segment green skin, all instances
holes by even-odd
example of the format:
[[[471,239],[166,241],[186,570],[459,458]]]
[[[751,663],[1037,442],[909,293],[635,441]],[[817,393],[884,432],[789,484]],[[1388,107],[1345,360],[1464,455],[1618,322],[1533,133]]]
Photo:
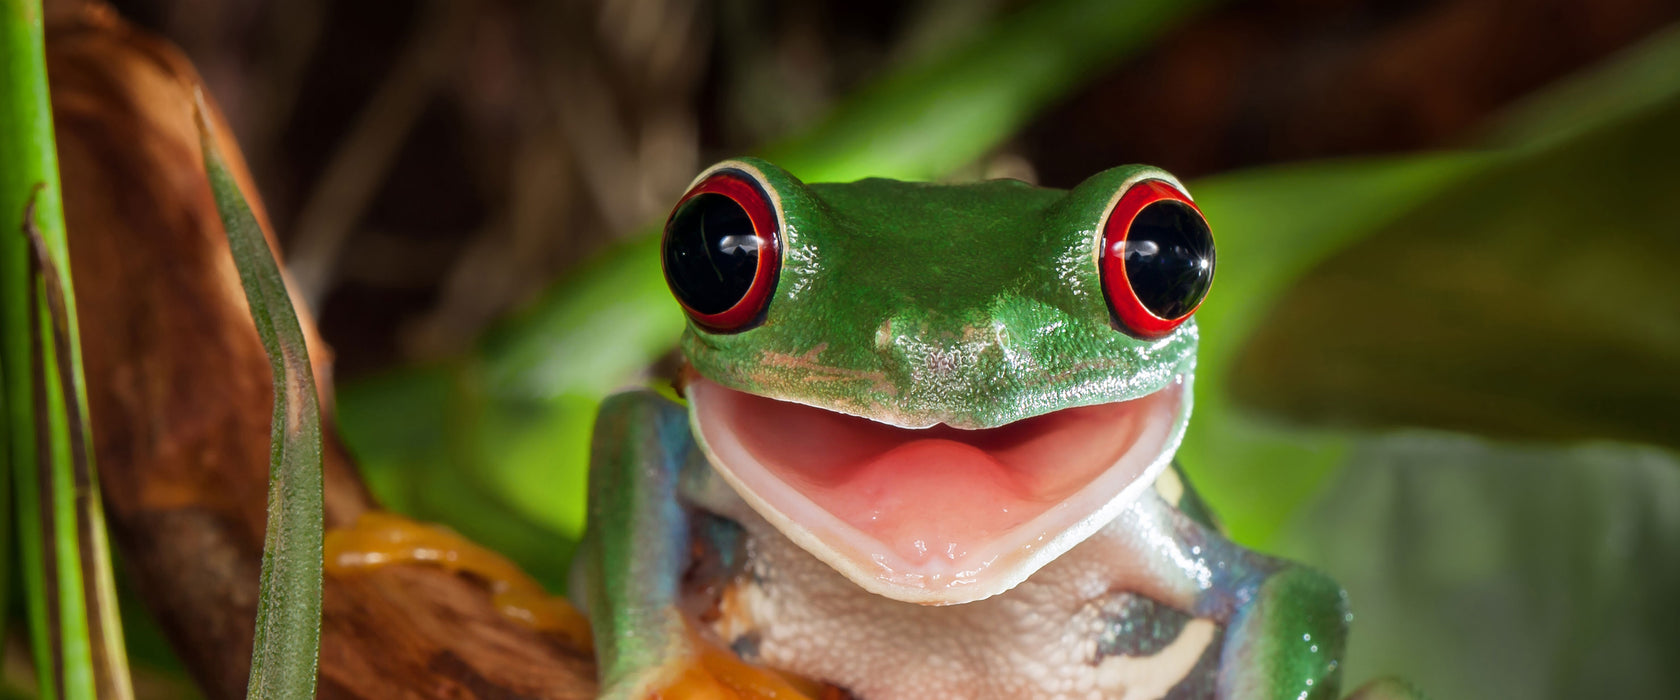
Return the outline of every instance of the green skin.
[[[1142,341],[1116,329],[1104,298],[1096,258],[1105,214],[1124,190],[1144,178],[1177,182],[1160,170],[1132,165],[1101,172],[1070,191],[1039,188],[1012,180],[946,186],[875,179],[845,184],[804,184],[768,162],[746,159],[729,164],[758,178],[777,204],[784,238],[782,270],[762,324],[741,333],[713,333],[690,323],[681,348],[695,372],[725,387],[912,428],[944,423],[959,428],[992,427],[1066,408],[1139,398],[1193,374],[1198,333],[1192,320],[1160,339]],[[615,395],[601,409],[593,445],[588,532],[579,559],[607,697],[644,698],[693,645],[680,580],[690,566],[695,542],[709,537],[687,488],[711,469],[691,432],[687,409],[650,391]],[[1189,488],[1180,499],[1157,514],[1181,546],[1218,572],[1210,584],[1179,603],[1181,613],[1214,619],[1224,630],[1223,653],[1189,692],[1198,697],[1336,698],[1347,620],[1345,595],[1334,582],[1312,570],[1244,550],[1221,537]],[[1374,685],[1358,697],[1409,697],[1398,685]]]
[[[1095,258],[1102,214],[1124,185],[1146,178],[1173,179],[1158,169],[1135,166],[1106,170],[1068,193],[1005,179],[955,187],[874,179],[854,183],[804,185],[768,163],[752,161],[779,196],[785,219],[786,261],[764,325],[744,333],[714,334],[690,327],[681,347],[699,374],[734,389],[911,426],[943,422],[958,428],[991,427],[1062,408],[1131,399],[1156,391],[1193,367],[1197,331],[1191,322],[1161,340],[1142,341],[1115,330],[1103,296]],[[950,365],[956,371],[928,373],[930,355],[976,356]],[[765,362],[803,358],[816,351],[814,362]],[[822,378],[813,394],[812,378]]]

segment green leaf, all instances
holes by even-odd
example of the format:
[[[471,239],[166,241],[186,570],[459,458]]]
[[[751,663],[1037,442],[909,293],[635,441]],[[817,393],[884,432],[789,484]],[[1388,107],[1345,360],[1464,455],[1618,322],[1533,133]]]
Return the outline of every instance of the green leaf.
[[[1348,441],[1332,429],[1356,425],[1424,424],[1510,435],[1673,440],[1676,343],[1675,289],[1665,271],[1675,266],[1674,212],[1666,206],[1674,177],[1663,171],[1678,145],[1672,125],[1680,110],[1680,31],[1669,31],[1527,101],[1507,116],[1496,150],[1271,167],[1209,178],[1190,186],[1215,227],[1221,263],[1209,301],[1197,315],[1202,331],[1195,418],[1179,456],[1236,539],[1262,547],[1334,475]],[[1341,281],[1340,286],[1300,281],[1307,274]]]
[[[1417,433],[1375,438],[1347,434],[1346,425],[1426,424],[1547,440],[1611,437],[1674,443],[1677,342],[1673,178],[1665,169],[1680,147],[1672,127],[1680,113],[1680,33],[1670,31],[1522,106],[1497,133],[1502,149],[1438,160],[1438,173],[1368,189],[1356,183],[1426,165],[1436,155],[1371,163],[1369,173],[1336,163],[1235,174],[1193,185],[1221,236],[1221,268],[1213,299],[1200,315],[1204,340],[1196,419],[1182,455],[1236,537],[1327,570],[1350,590],[1356,617],[1347,678],[1352,683],[1397,673],[1436,697],[1671,697],[1680,680],[1670,661],[1680,652],[1680,565],[1680,491],[1674,455],[1654,449],[1596,444],[1567,448],[1501,445],[1466,436]]]
[[[1680,597],[1680,457],[1660,449],[1599,443],[1564,449],[1499,444],[1464,436],[1418,431],[1358,441],[1324,495],[1278,539],[1280,552],[1323,568],[1349,590],[1355,617],[1345,676],[1350,687],[1373,676],[1400,675],[1436,698],[1672,698],[1680,678]]]
[[[1318,266],[1267,312],[1256,310],[1260,328],[1232,374],[1234,395],[1251,408],[1317,425],[1354,426],[1424,425],[1512,438],[1560,440],[1604,438],[1680,446],[1680,372],[1680,286],[1673,282],[1680,259],[1680,210],[1673,205],[1675,182],[1671,164],[1680,160],[1680,100],[1669,100],[1609,128],[1584,133],[1510,160],[1467,180]]]
[[[845,182],[869,176],[913,180],[939,179],[969,164],[1011,136],[1045,106],[1085,81],[1096,71],[1146,47],[1150,41],[1200,9],[1216,3],[1206,0],[1048,0],[1031,4],[992,23],[963,42],[901,68],[849,98],[820,124],[791,141],[768,149],[764,156],[807,182]]]
[[[1213,288],[1196,318],[1201,334],[1197,373],[1195,415],[1178,454],[1181,462],[1234,538],[1252,545],[1264,544],[1317,490],[1320,483],[1332,473],[1345,445],[1338,435],[1302,431],[1281,432],[1231,405],[1226,389],[1232,378],[1233,359],[1264,313],[1302,272],[1381,225],[1425,201],[1450,184],[1486,166],[1486,158],[1470,155],[1431,155],[1271,167],[1191,182],[1190,189],[1215,229],[1220,259]]]
[[[322,454],[318,397],[303,332],[275,258],[259,225],[218,150],[202,96],[197,94],[196,115],[206,171],[253,319],[271,363],[274,386],[268,513],[248,698],[268,700],[314,698],[319,654],[324,536]]]
[[[1536,150],[1550,147],[1587,133],[1604,129],[1629,116],[1665,107],[1680,90],[1680,23],[1658,32],[1594,67],[1530,96],[1505,116],[1488,135],[1487,145],[1492,147]]]

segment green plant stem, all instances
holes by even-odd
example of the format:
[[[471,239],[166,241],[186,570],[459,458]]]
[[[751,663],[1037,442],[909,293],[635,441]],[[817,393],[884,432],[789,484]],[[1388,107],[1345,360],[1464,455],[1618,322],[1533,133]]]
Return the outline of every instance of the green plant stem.
[[[42,540],[43,529],[61,529],[62,518],[42,519],[71,509],[64,504],[37,500],[43,484],[36,467],[41,457],[35,437],[44,420],[54,442],[67,438],[62,415],[38,416],[32,367],[44,367],[49,378],[56,375],[53,358],[30,341],[40,337],[39,324],[45,313],[36,302],[27,245],[22,233],[26,209],[35,213],[32,223],[53,253],[62,259],[66,251],[57,179],[57,168],[44,67],[43,29],[39,1],[0,0],[0,113],[0,325],[4,352],[0,364],[4,367],[10,462],[18,492],[17,510],[20,551],[31,626],[31,639],[43,696],[91,697],[93,686],[84,611],[79,596],[55,596],[54,590],[81,590],[78,559]],[[79,623],[81,633],[63,633]],[[60,604],[47,604],[54,596]],[[51,560],[63,566],[48,567]]]
[[[93,467],[79,338],[59,184],[45,60],[41,7],[38,0],[0,0],[0,380],[3,384],[8,481],[16,484],[17,528],[37,670],[43,695],[70,698],[131,698],[97,482]]]

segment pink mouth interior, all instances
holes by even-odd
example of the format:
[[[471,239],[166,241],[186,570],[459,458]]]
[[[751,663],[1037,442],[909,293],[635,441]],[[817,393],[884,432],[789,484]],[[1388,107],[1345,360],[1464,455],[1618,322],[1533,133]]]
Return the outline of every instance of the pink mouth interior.
[[[942,425],[924,429],[907,429],[826,410],[730,390],[702,379],[689,388],[693,400],[707,403],[699,423],[705,438],[740,480],[778,511],[817,507],[856,532],[849,555],[891,570],[960,576],[982,570],[1010,548],[996,546],[1003,540],[1029,548],[1100,507],[1151,465],[1164,448],[1179,407],[1180,383],[1131,401],[1067,409],[989,429],[961,430]],[[1100,479],[1103,493],[1081,494]],[[720,449],[721,430],[734,438]],[[800,523],[825,520],[795,516]]]

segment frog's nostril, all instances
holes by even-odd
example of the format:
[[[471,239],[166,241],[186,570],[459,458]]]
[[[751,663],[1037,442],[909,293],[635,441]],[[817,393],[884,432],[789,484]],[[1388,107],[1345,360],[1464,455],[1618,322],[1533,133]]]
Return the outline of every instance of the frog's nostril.
[[[924,356],[931,350],[943,344],[943,334],[924,319],[912,315],[898,314],[885,319],[877,329],[875,340],[877,349],[881,352],[895,357],[902,361],[911,361]]]
[[[915,384],[924,384],[923,389],[960,383],[971,377],[977,366],[997,361],[999,354],[1006,354],[1011,335],[1002,325],[982,322],[930,324],[923,320],[896,317],[882,323],[877,329],[875,340],[878,351],[891,363],[901,368]]]
[[[947,348],[931,348],[924,356],[924,367],[930,376],[942,379],[958,375],[963,368],[963,359],[960,353]]]

